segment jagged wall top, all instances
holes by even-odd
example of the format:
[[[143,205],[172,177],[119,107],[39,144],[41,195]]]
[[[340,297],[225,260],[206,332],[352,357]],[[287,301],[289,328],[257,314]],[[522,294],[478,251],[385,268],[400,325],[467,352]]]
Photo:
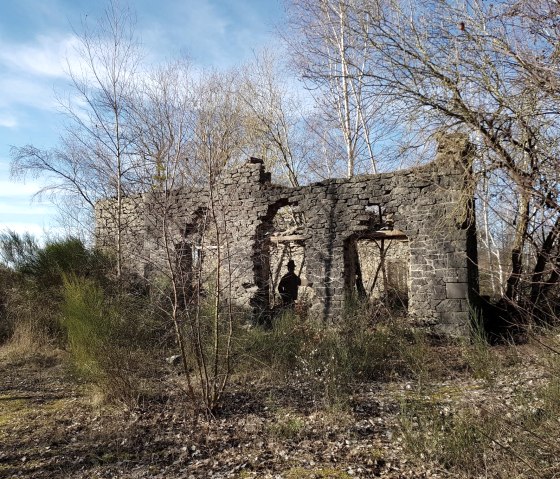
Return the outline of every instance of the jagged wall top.
[[[476,246],[473,221],[466,221],[466,215],[472,214],[468,175],[471,150],[465,135],[441,135],[435,160],[423,166],[390,173],[359,176],[348,179],[331,179],[295,188],[273,184],[261,160],[252,158],[246,163],[223,173],[214,188],[212,197],[228,244],[231,271],[235,272],[230,289],[233,301],[252,310],[257,315],[268,309],[268,284],[267,258],[273,219],[279,208],[289,205],[306,217],[300,233],[305,247],[307,279],[313,283],[315,316],[334,320],[342,309],[352,280],[352,267],[347,253],[358,239],[383,234],[378,229],[398,231],[401,239],[406,239],[410,249],[408,307],[410,318],[449,334],[464,335],[468,329],[470,302],[477,293]],[[124,232],[127,260],[129,267],[142,275],[162,262],[162,223],[158,217],[157,193],[150,193],[126,201]],[[193,227],[212,201],[208,191],[179,190],[173,193],[166,210],[173,223],[174,244],[194,243]],[[111,248],[115,236],[114,203],[99,202],[96,213],[98,245]]]

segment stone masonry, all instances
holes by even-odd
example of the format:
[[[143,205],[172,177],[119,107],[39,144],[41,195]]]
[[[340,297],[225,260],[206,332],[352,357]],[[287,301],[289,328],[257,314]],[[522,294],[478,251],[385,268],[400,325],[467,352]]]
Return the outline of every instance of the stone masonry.
[[[252,158],[245,164],[223,173],[212,191],[182,189],[166,194],[152,192],[127,199],[123,208],[122,242],[127,266],[144,277],[164,264],[171,239],[173,249],[189,256],[183,269],[190,269],[192,253],[202,233],[201,225],[211,209],[215,212],[214,221],[220,226],[217,241],[227,245],[227,270],[231,283],[224,293],[237,305],[251,310],[254,315],[266,314],[269,308],[270,249],[274,216],[281,207],[290,206],[304,218],[297,240],[305,247],[306,277],[313,285],[312,317],[330,321],[336,319],[353,287],[354,277],[351,253],[358,240],[383,238],[407,240],[410,251],[408,301],[408,311],[411,321],[432,327],[435,331],[452,336],[468,335],[470,311],[478,293],[478,280],[473,202],[469,187],[470,146],[464,136],[455,134],[441,137],[435,160],[424,166],[392,173],[359,176],[348,179],[333,179],[295,188],[274,185],[261,160]],[[110,248],[115,244],[114,199],[99,202],[96,209],[96,230],[98,247]],[[172,230],[171,235],[163,235],[164,227]]]

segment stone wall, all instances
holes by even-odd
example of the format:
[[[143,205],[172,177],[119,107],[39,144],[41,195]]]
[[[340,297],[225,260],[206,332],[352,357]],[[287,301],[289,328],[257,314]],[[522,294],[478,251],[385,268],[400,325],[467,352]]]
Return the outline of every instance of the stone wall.
[[[227,270],[231,283],[226,292],[236,304],[251,309],[255,315],[265,313],[270,306],[271,257],[278,253],[278,246],[271,247],[274,218],[280,208],[289,205],[304,219],[297,233],[298,244],[304,247],[306,280],[313,284],[313,317],[335,320],[355,282],[354,251],[359,240],[387,238],[407,241],[410,261],[409,272],[408,311],[411,319],[448,335],[466,335],[469,327],[469,304],[477,295],[476,246],[471,196],[468,187],[470,152],[469,144],[461,134],[441,137],[436,159],[428,165],[392,173],[359,176],[349,179],[333,179],[295,188],[272,184],[261,160],[250,159],[246,164],[224,174],[211,191],[176,190],[169,195],[153,193],[129,199],[126,208],[126,227],[123,232],[129,267],[143,276],[165,263],[166,244],[182,251],[198,243],[209,218],[219,225],[219,235],[213,241],[227,257]],[[97,205],[97,242],[102,247],[111,247],[115,238],[114,202],[106,201]]]

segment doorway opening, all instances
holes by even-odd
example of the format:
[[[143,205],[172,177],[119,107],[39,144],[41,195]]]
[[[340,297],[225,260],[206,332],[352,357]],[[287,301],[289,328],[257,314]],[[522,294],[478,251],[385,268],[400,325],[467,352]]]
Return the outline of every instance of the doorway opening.
[[[268,254],[270,267],[269,272],[269,303],[273,309],[281,305],[281,299],[278,292],[278,286],[283,275],[287,273],[287,263],[292,260],[295,264],[295,274],[303,280],[298,292],[298,304],[302,303],[308,295],[306,288],[306,260],[305,237],[303,233],[305,222],[304,215],[299,211],[297,203],[291,203],[278,208],[272,219],[272,226]]]
[[[254,253],[253,260],[255,275],[255,280],[258,290],[254,304],[258,304],[258,308],[265,321],[270,321],[270,316],[281,304],[278,288],[282,276],[287,273],[287,265],[290,260],[295,263],[295,273],[303,280],[298,292],[298,305],[308,301],[309,291],[306,285],[305,237],[303,233],[305,222],[304,215],[299,211],[297,203],[284,200],[271,205],[264,220],[257,228],[257,247]]]

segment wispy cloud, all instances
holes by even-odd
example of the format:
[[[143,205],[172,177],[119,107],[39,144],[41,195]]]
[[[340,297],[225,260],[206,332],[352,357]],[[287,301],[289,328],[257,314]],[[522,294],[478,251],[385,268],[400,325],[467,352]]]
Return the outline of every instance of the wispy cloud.
[[[19,223],[15,222],[9,222],[0,225],[0,231],[4,231],[9,230],[14,231],[19,234],[28,233],[38,238],[42,238],[50,232],[52,228],[45,225],[32,222]]]
[[[21,182],[10,179],[10,169],[8,161],[0,156],[0,202],[9,200],[13,204],[16,202],[21,203],[25,202],[28,207],[31,202],[31,197],[37,193],[42,188],[43,184],[38,180],[31,179]],[[33,206],[34,208],[40,206],[36,201]]]
[[[25,74],[37,77],[64,77],[66,60],[68,58],[72,59],[74,48],[77,42],[77,38],[73,35],[63,35],[38,35],[30,42],[22,44],[8,42],[4,41],[0,42],[0,64],[7,70],[19,75]]]
[[[39,182],[35,181],[28,181],[25,183],[21,183],[13,182],[9,180],[5,179],[0,179],[0,199],[4,197],[18,198],[16,197],[28,198],[33,195],[40,190],[42,186]]]
[[[6,75],[0,75],[0,113],[4,116],[16,116],[17,106],[26,106],[38,109],[43,109],[54,110],[57,104],[53,92],[53,83],[50,81],[40,81],[12,76]]]
[[[20,233],[29,232],[39,237],[43,237],[47,229],[51,229],[52,219],[54,215],[55,209],[50,203],[36,200],[32,201],[31,198],[42,186],[39,181],[34,180],[23,183],[14,182],[9,179],[9,168],[7,163],[0,158],[0,230],[5,229],[10,229]]]
[[[44,216],[52,213],[53,208],[46,205],[36,205],[32,208],[30,208],[27,201],[22,204],[17,204],[12,200],[8,202],[2,201],[0,199],[0,215],[7,215],[20,218],[24,217],[35,216],[44,217]]]
[[[76,46],[79,40],[72,34],[57,34],[39,35],[34,38],[23,43],[18,43],[0,38],[0,126],[14,128],[21,126],[22,121],[16,121],[21,112],[20,108],[25,107],[32,110],[46,110],[54,112],[59,106],[54,90],[63,90],[67,80],[67,72],[69,68],[79,68],[80,62],[76,52]]]
[[[7,128],[14,128],[18,126],[18,121],[14,115],[5,114],[3,115],[0,114],[0,127]]]
[[[30,231],[42,237],[44,225],[52,222],[52,214],[44,204],[30,201],[30,197],[41,188],[40,182],[14,183],[9,180],[9,146],[30,143],[46,148],[55,144],[62,129],[61,117],[54,114],[61,107],[55,91],[63,99],[67,97],[72,104],[79,107],[78,100],[68,87],[67,68],[81,72],[80,60],[75,50],[79,42],[70,25],[80,29],[80,19],[87,15],[92,19],[98,16],[106,2],[94,2],[89,0],[21,0],[14,2],[3,2],[0,21],[0,227],[8,226],[19,232]],[[273,20],[280,0],[166,0],[162,2],[143,0],[128,1],[137,11],[137,30],[147,51],[146,58],[149,64],[175,58],[181,53],[191,53],[195,73],[206,67],[222,68],[237,65],[251,57],[251,52],[271,41],[269,21]]]
[[[155,47],[151,50],[157,52],[158,42],[163,48],[158,49],[169,54],[186,53],[191,56],[194,63],[204,67],[230,67],[250,58],[252,51],[258,50],[265,44],[271,42],[272,23],[274,19],[270,14],[277,6],[259,0],[236,2],[216,0],[180,1],[168,0],[163,6],[166,22],[156,21],[152,23],[145,21],[141,34],[145,44]],[[161,18],[161,14],[153,16]]]

